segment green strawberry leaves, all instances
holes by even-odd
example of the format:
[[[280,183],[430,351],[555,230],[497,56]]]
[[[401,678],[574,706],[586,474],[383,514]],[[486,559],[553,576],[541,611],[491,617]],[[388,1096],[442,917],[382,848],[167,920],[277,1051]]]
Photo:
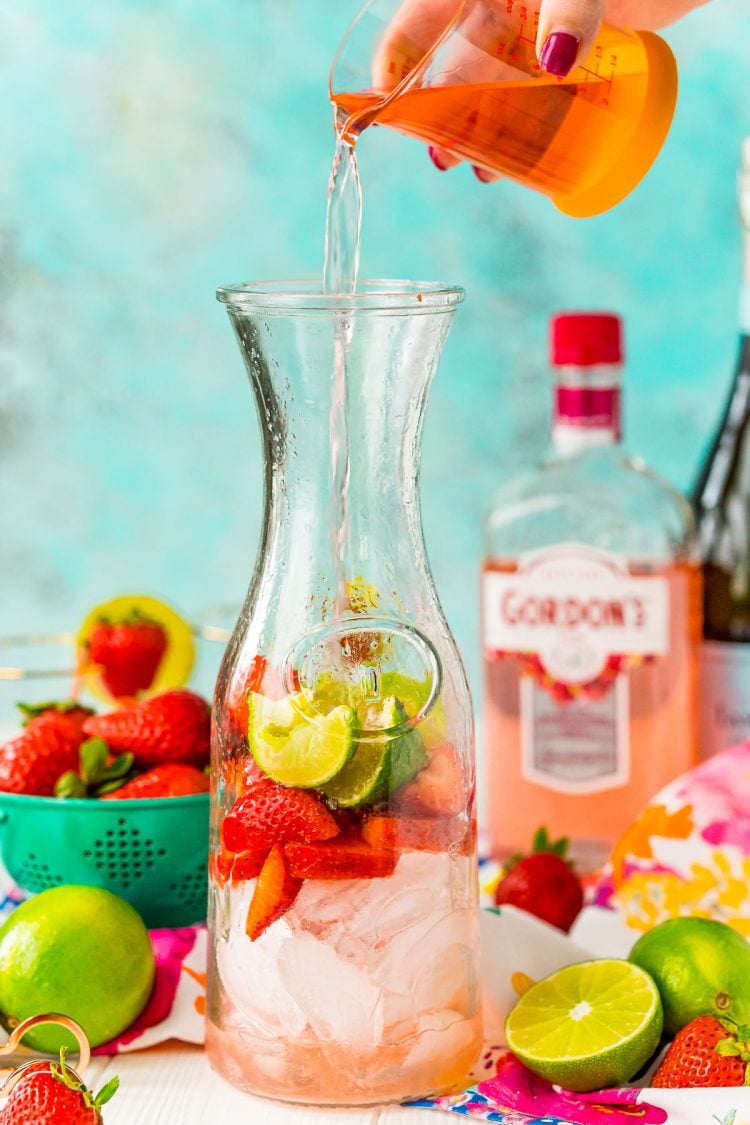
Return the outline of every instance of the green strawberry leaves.
[[[561,838],[556,841],[552,841],[545,826],[543,826],[538,829],[533,838],[532,843],[532,853],[548,853],[557,855],[561,858],[565,858],[570,844],[570,839],[566,837]]]
[[[570,840],[567,836],[554,841],[550,836],[546,827],[542,826],[535,833],[532,839],[531,854],[543,853],[556,855],[572,868],[573,864],[567,857]],[[507,874],[515,866],[526,857],[526,853],[519,852],[512,854],[503,866],[503,874]]]
[[[122,754],[110,761],[110,750],[108,745],[103,739],[93,738],[82,743],[79,753],[79,772],[69,771],[61,775],[55,786],[55,796],[62,799],[94,797],[98,798],[118,789],[137,775],[133,768],[133,755],[129,753]]]
[[[120,1083],[119,1077],[115,1076],[105,1084],[96,1096],[93,1104],[98,1108],[110,1101],[117,1091]]]
[[[49,701],[33,704],[17,701],[16,706],[23,716],[22,726],[27,726],[30,721],[49,711],[54,711],[60,714],[66,714],[74,711],[78,711],[93,715],[93,709],[86,707],[74,700],[65,700],[61,701]]]
[[[99,1109],[103,1105],[110,1101],[119,1087],[119,1077],[113,1077],[95,1097],[73,1070],[68,1069],[67,1062],[67,1048],[63,1047],[60,1050],[60,1063],[52,1063],[50,1069],[53,1077],[69,1089],[79,1094],[87,1108]]]

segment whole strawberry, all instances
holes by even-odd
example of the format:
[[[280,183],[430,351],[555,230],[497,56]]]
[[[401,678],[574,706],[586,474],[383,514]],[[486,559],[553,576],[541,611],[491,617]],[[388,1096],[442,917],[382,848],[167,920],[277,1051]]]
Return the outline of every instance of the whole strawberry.
[[[0,1114],[0,1125],[102,1125],[101,1107],[113,1097],[119,1085],[119,1080],[113,1077],[95,1097],[72,1071],[67,1068],[65,1049],[61,1049],[60,1063],[41,1062],[32,1064],[25,1069],[13,1089]]]
[[[119,788],[108,791],[102,798],[106,800],[111,800],[177,797],[208,792],[209,782],[206,773],[190,765],[175,763],[168,763],[156,767],[128,781]]]
[[[726,1087],[743,1086],[746,1081],[747,1064],[750,1059],[750,1027],[738,1027],[730,1021],[704,1015],[693,1020],[677,1034],[651,1080],[651,1086],[665,1088]]]
[[[564,839],[554,842],[550,841],[546,829],[542,828],[536,833],[532,845],[532,854],[513,858],[506,867],[505,872],[495,890],[495,902],[499,905],[513,905],[567,932],[583,908],[583,886],[565,857],[568,841]]]
[[[83,727],[92,712],[72,703],[45,703],[31,708],[21,704],[21,709],[26,716],[26,724],[22,733],[0,746],[0,791],[37,796],[52,796],[56,782],[62,774],[77,767],[79,746],[83,740]]]
[[[134,610],[125,621],[115,622],[102,619],[93,629],[87,639],[86,660],[97,667],[100,680],[115,699],[133,697],[151,688],[167,648],[168,640],[166,630],[160,625]]]
[[[177,762],[202,767],[208,763],[210,751],[210,730],[211,712],[209,704],[195,693],[183,689],[166,692],[122,709],[89,718],[83,726],[87,737],[104,739],[114,755],[132,754],[135,765],[140,768],[152,767],[169,762]]]

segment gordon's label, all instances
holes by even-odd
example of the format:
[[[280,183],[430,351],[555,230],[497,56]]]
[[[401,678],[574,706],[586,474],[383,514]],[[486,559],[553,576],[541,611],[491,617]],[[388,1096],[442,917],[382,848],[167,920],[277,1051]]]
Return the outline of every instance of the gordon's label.
[[[486,570],[483,581],[483,644],[488,654],[535,654],[547,675],[565,684],[586,683],[599,676],[612,656],[657,656],[666,653],[669,640],[669,587],[664,577],[630,574],[625,561],[613,554],[577,544],[562,544],[521,556],[514,572]]]

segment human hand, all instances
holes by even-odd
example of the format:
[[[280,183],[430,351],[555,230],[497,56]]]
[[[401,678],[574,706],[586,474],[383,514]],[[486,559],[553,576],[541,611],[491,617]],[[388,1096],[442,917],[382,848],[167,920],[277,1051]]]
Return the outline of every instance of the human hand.
[[[540,0],[536,47],[537,58],[542,68],[556,77],[564,77],[590,51],[602,23],[645,30],[665,27],[708,0]],[[388,28],[373,61],[374,79],[379,89],[387,89],[404,75],[403,43],[407,41],[426,51],[456,12],[460,0],[405,0]],[[429,146],[429,155],[437,168],[444,172],[461,162],[442,147]],[[496,9],[499,20],[507,10],[507,0],[485,0],[487,22],[492,23],[492,9]],[[475,175],[483,182],[490,182],[501,177],[475,166]]]

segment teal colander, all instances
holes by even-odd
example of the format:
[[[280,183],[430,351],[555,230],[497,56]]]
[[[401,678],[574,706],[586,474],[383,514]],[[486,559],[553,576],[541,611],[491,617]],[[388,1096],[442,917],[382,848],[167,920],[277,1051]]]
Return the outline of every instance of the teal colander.
[[[206,917],[209,804],[208,794],[136,800],[61,799],[0,793],[0,856],[10,876],[25,892],[34,893],[67,883],[105,887],[128,901],[138,910],[149,928],[181,927],[200,921]]]

